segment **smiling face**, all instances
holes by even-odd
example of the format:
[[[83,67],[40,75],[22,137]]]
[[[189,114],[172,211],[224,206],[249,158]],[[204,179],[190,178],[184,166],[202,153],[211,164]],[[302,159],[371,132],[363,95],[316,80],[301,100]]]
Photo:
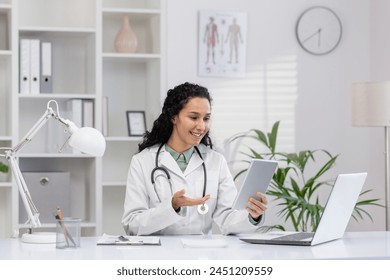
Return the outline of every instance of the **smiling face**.
[[[209,101],[205,98],[195,97],[189,100],[184,106],[178,115],[174,116],[172,120],[173,126],[173,130],[167,144],[173,149],[177,152],[182,152],[194,146],[198,145],[204,136],[209,130],[210,125],[211,109]]]

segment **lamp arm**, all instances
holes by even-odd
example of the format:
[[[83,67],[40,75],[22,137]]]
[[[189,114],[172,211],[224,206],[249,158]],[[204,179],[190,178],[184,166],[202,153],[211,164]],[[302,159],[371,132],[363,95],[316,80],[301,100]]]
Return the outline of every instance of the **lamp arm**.
[[[5,156],[8,161],[9,162],[17,184],[18,186],[19,192],[29,218],[26,223],[30,222],[33,227],[40,227],[41,225],[39,218],[39,213],[34,203],[33,202],[26,183],[24,179],[17,160],[15,155],[28,143],[29,143],[39,130],[46,124],[49,119],[54,118],[63,124],[67,127],[69,127],[69,121],[65,120],[61,118],[58,112],[58,105],[56,101],[52,100],[47,103],[47,109],[42,116],[27,133],[22,139],[19,143],[12,148],[5,150]],[[57,112],[53,110],[50,106],[51,101],[55,103],[57,107]]]
[[[28,143],[29,143],[36,134],[46,123],[51,118],[53,118],[65,126],[67,132],[73,135],[77,134],[78,140],[74,140],[78,145],[74,148],[78,148],[83,152],[89,153],[89,154],[101,156],[104,152],[105,148],[105,143],[104,138],[97,130],[90,128],[79,129],[72,121],[62,118],[59,113],[58,104],[55,100],[50,100],[47,104],[47,108],[42,116],[33,126],[22,139],[19,143],[12,148],[0,148],[0,150],[5,150],[5,154],[0,154],[0,156],[5,156],[10,164],[16,183],[17,183],[20,195],[29,217],[26,223],[30,223],[34,227],[40,227],[41,225],[39,218],[39,213],[33,202],[27,186],[19,166],[18,164],[17,153]],[[85,147],[85,146],[90,144],[91,135],[96,138],[98,145],[92,146],[91,150],[89,146]],[[52,102],[56,105],[56,110],[49,106]],[[74,138],[68,138],[69,142]],[[80,143],[76,141],[80,141],[82,144],[80,148]]]
[[[33,227],[40,227],[41,225],[39,218],[39,213],[34,203],[33,202],[25,181],[21,172],[17,161],[11,150],[7,150],[5,153],[7,159],[10,164],[13,173],[15,178],[16,183],[17,183],[20,195],[26,210],[29,218],[26,223],[30,222]]]
[[[45,112],[43,115],[34,125],[27,133],[17,145],[12,148],[13,154],[15,154],[20,150],[29,142],[30,142],[35,135],[46,123],[49,119],[56,116],[57,115],[51,107],[49,107]]]

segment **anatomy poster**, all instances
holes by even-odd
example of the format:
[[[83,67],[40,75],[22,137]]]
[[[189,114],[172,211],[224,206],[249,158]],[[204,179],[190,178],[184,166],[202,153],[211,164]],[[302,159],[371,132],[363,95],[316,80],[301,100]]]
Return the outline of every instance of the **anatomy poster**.
[[[247,21],[247,17],[246,13],[225,12],[205,11],[201,11],[199,15],[199,59],[198,63],[199,76],[236,77],[244,77],[246,68],[246,43]]]

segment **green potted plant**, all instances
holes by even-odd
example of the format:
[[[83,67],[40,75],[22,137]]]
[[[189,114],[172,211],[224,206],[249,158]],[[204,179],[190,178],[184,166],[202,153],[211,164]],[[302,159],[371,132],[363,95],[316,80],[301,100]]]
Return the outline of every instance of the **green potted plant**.
[[[0,161],[0,173],[8,174],[7,173],[9,172],[9,166],[6,164]],[[0,176],[0,181],[6,181],[6,178],[5,175],[3,179],[2,177],[4,176]]]
[[[266,133],[257,129],[252,129],[247,132],[238,134],[230,139],[230,141],[246,138],[254,139],[256,144],[260,144],[261,152],[254,147],[247,146],[247,151],[240,151],[249,160],[242,160],[249,164],[251,158],[278,160],[279,166],[274,175],[267,193],[277,201],[277,206],[281,209],[276,213],[284,219],[284,222],[290,221],[296,231],[315,231],[324,208],[320,202],[318,192],[321,187],[333,185],[331,180],[322,178],[335,165],[338,155],[333,155],[325,150],[308,150],[292,153],[278,152],[276,148],[279,125],[279,121],[273,124],[271,132]],[[378,199],[360,199],[355,206],[353,217],[356,220],[363,219],[365,215],[372,220],[371,216],[363,207],[369,205],[382,206],[377,203]],[[284,225],[279,224],[265,227],[261,228],[266,231],[276,229],[281,230],[285,230]],[[307,166],[314,164],[316,170],[313,174],[309,174]],[[236,174],[235,179],[248,169],[242,169]],[[362,197],[372,190],[366,190],[359,195]]]

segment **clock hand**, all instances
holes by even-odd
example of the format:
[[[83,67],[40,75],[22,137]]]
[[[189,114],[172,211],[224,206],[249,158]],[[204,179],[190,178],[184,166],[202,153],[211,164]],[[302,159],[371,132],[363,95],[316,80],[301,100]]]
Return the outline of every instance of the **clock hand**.
[[[316,35],[320,33],[321,29],[320,27],[317,31],[310,35],[306,38],[303,40],[302,39],[302,43],[304,43],[308,40],[310,39]]]
[[[318,34],[319,34],[318,39],[318,47],[322,46],[321,45],[321,33],[322,29],[320,28],[319,27]]]

